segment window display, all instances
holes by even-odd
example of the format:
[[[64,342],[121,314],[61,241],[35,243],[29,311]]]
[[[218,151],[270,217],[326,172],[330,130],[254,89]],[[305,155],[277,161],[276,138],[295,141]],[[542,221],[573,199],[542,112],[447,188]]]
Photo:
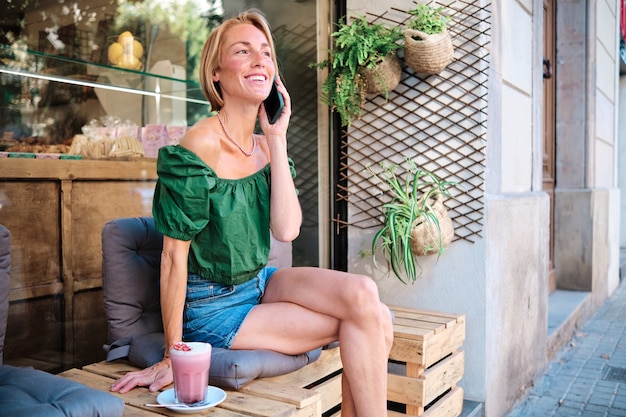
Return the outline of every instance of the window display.
[[[114,217],[151,216],[152,195],[156,178],[155,158],[158,147],[178,142],[188,128],[211,110],[198,85],[198,62],[209,31],[224,17],[244,8],[258,7],[270,17],[277,44],[282,75],[294,104],[290,127],[289,150],[298,170],[296,181],[305,218],[300,238],[293,243],[294,265],[317,265],[319,261],[318,184],[318,149],[317,72],[308,66],[318,54],[315,0],[282,3],[271,0],[228,2],[209,0],[177,0],[174,8],[172,0],[16,0],[0,3],[0,218],[14,235],[11,279],[9,325],[4,351],[5,363],[33,366],[55,372],[95,361],[102,357],[106,334],[102,300],[100,232],[103,223]]]
[[[198,54],[214,21],[220,20],[213,1],[189,1],[181,8],[168,8],[168,1],[147,0],[133,3],[92,0],[85,2],[57,1],[4,2],[0,7],[0,82],[4,92],[0,99],[0,151],[67,153],[77,135],[85,134],[84,129],[104,117],[118,119],[120,126],[136,125],[142,128],[151,123],[169,126],[188,126],[210,109],[199,88],[195,67]]]

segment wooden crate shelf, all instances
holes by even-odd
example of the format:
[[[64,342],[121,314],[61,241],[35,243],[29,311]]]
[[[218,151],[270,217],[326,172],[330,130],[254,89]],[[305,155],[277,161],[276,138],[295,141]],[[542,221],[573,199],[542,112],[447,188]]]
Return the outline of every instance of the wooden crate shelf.
[[[397,404],[403,413],[394,413],[389,415],[401,415],[431,417],[456,417],[462,412],[463,398],[463,389],[456,385],[464,374],[464,353],[461,349],[465,336],[465,317],[461,315],[414,309],[390,305],[395,317],[394,326],[394,342],[390,355],[388,382],[388,399],[391,404]]]

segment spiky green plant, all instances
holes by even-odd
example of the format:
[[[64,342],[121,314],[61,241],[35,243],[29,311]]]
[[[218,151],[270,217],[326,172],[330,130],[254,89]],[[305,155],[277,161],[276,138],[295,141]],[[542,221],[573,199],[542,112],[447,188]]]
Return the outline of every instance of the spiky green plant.
[[[376,261],[376,249],[380,249],[394,275],[403,283],[413,282],[421,275],[421,270],[411,247],[411,231],[418,222],[429,222],[433,224],[438,234],[434,241],[440,243],[433,248],[429,248],[436,252],[438,257],[443,253],[441,230],[438,218],[434,208],[434,202],[438,196],[452,197],[449,188],[458,184],[456,182],[444,181],[431,172],[421,168],[412,160],[407,160],[408,168],[401,177],[396,173],[397,165],[382,163],[382,172],[378,173],[368,168],[371,173],[377,178],[388,185],[392,200],[382,206],[383,224],[374,236],[372,243],[373,264],[378,268],[382,269]]]
[[[334,39],[334,48],[329,51],[329,59],[311,65],[318,68],[328,68],[328,75],[322,86],[321,102],[340,114],[342,126],[348,126],[363,114],[362,108],[365,101],[366,85],[364,78],[358,72],[363,67],[372,68],[386,56],[402,46],[398,43],[403,37],[400,27],[388,27],[381,24],[369,23],[363,15],[348,24],[343,21],[338,24],[338,30],[331,35]],[[387,95],[388,91],[382,92]]]

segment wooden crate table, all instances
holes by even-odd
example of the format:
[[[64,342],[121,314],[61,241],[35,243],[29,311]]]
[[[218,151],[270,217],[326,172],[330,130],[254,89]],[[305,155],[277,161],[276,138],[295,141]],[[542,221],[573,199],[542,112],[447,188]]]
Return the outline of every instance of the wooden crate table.
[[[456,417],[461,414],[463,405],[463,390],[455,384],[464,376],[464,353],[461,349],[465,336],[465,316],[394,306],[390,306],[395,316],[394,329],[394,341],[389,360],[388,389],[389,417],[411,416],[428,417]],[[248,416],[257,417],[340,417],[341,413],[337,411],[341,401],[341,373],[342,367],[339,347],[322,351],[321,357],[315,362],[289,374],[271,378],[258,379],[236,391],[227,391],[227,399],[217,407],[195,414],[216,417]],[[111,362],[100,362],[64,372],[59,375],[100,390],[107,391],[115,379],[136,368],[124,361]],[[144,407],[143,404],[156,402],[157,393],[151,393],[145,388],[137,388],[126,394],[114,394],[126,402],[124,417],[166,415],[176,416],[181,414],[169,410]]]

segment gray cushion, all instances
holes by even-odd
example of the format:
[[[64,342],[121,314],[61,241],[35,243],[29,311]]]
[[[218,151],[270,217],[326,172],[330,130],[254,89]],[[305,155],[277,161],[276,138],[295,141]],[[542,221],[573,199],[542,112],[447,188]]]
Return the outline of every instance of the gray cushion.
[[[164,345],[159,298],[159,267],[162,244],[162,236],[155,230],[152,217],[114,219],[105,225],[102,232],[104,302],[108,323],[110,345],[105,346],[111,360],[121,357],[140,367],[147,367],[161,360],[164,352]],[[229,389],[237,389],[258,377],[269,377],[291,372],[319,358],[321,349],[298,355],[287,355],[276,352],[260,350],[230,350],[214,348],[210,370],[210,384]],[[281,251],[291,249],[285,245],[273,247],[270,256],[285,265],[287,256]]]
[[[8,315],[9,302],[10,280],[11,256],[11,235],[8,229],[0,224],[0,366],[3,361],[3,350],[5,338]]]
[[[269,377],[286,374],[318,359],[321,353],[322,348],[298,355],[287,355],[267,350],[230,350],[213,347],[209,379],[209,384],[229,389],[239,389],[256,378]],[[105,348],[108,350],[107,360],[125,358],[135,365],[144,368],[160,361],[164,354],[164,336],[162,332],[139,335],[135,337],[119,340],[111,346]]]
[[[159,292],[159,269],[162,246],[162,236],[155,230],[152,218],[126,218],[112,221],[104,225],[102,233],[103,273],[103,287],[104,305],[108,323],[109,343],[127,337],[156,332],[162,332]]]
[[[267,350],[237,350],[213,349],[212,354],[209,379],[209,384],[232,389],[238,389],[257,378],[270,377],[289,373],[317,360],[323,350],[319,348],[310,352],[298,355],[289,355]]]
[[[121,417],[124,409],[124,402],[110,393],[96,390],[76,382],[30,368],[20,368],[4,365],[0,367],[0,409],[3,416],[20,417],[84,417],[88,416],[99,417]]]

